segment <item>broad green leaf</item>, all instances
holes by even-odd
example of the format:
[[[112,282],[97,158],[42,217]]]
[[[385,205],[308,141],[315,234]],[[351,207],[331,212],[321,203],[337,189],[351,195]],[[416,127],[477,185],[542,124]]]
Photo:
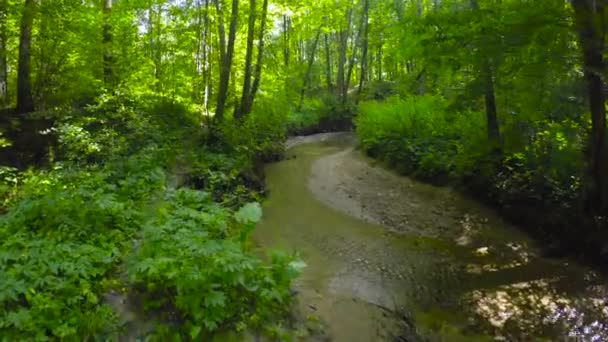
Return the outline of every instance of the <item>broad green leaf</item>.
[[[262,216],[262,210],[260,204],[256,202],[251,202],[246,204],[238,210],[235,215],[235,219],[240,223],[246,224],[249,223],[258,223]]]

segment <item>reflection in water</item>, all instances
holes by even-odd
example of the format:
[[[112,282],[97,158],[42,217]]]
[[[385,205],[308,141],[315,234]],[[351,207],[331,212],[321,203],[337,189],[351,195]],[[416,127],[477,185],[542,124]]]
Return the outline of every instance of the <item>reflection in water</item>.
[[[270,196],[264,206],[264,218],[253,236],[262,246],[283,248],[299,252],[308,266],[296,284],[304,317],[319,317],[327,326],[326,332],[333,341],[367,341],[390,340],[400,336],[407,340],[420,340],[422,335],[431,340],[456,341],[489,340],[533,340],[540,336],[551,340],[572,338],[585,341],[608,341],[608,315],[605,279],[587,269],[566,261],[541,258],[524,234],[505,224],[490,211],[445,189],[430,187],[370,166],[366,158],[349,149],[343,138],[299,146],[290,151],[295,157],[267,167],[267,180]],[[348,180],[354,180],[360,193],[366,192],[363,181],[374,185],[368,192],[381,196],[370,201],[389,201],[379,207],[387,208],[394,203],[414,203],[405,207],[397,224],[407,226],[407,233],[398,234],[352,216],[373,215],[361,208],[348,207],[348,202],[332,203],[339,193],[328,188],[334,199],[327,201],[314,197],[307,184],[324,178],[337,177],[335,181],[343,189],[349,189]],[[323,174],[315,174],[313,163],[322,163]],[[352,200],[366,201],[355,193]],[[383,210],[386,220],[391,221],[387,210]],[[331,209],[328,204],[342,211]]]

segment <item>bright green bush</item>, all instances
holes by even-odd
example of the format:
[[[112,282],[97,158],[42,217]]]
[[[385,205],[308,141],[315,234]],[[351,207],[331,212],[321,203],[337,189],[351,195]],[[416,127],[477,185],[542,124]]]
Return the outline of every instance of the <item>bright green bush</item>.
[[[558,222],[569,213],[574,217],[582,200],[581,183],[584,166],[580,152],[584,147],[586,136],[584,127],[570,119],[561,122],[549,121],[529,123],[510,119],[501,122],[503,140],[502,155],[496,156],[488,147],[486,134],[485,119],[482,113],[472,112],[450,112],[446,102],[440,96],[424,96],[392,97],[383,102],[371,101],[361,103],[355,123],[361,147],[371,155],[381,159],[401,172],[436,183],[452,182],[465,186],[486,199],[506,208],[546,208],[556,214],[543,216],[543,222]]]
[[[141,243],[129,268],[131,280],[142,293],[143,302],[148,310],[160,309],[168,315],[177,312],[179,323],[186,328],[185,335],[195,338],[221,328],[244,328],[251,325],[257,326],[278,312],[283,312],[289,299],[289,288],[291,280],[297,275],[297,264],[287,257],[273,258],[270,265],[263,264],[260,259],[246,251],[247,236],[261,216],[261,209],[257,203],[247,204],[234,214],[212,202],[211,197],[200,191],[181,189],[170,194],[166,205],[159,209],[156,219],[144,229]]]
[[[361,146],[372,155],[380,158],[405,173],[415,173],[424,178],[436,181],[444,180],[457,170],[461,170],[475,158],[480,152],[475,150],[480,147],[479,141],[483,128],[475,120],[479,113],[451,113],[447,111],[447,103],[439,96],[422,96],[401,98],[392,97],[383,102],[370,101],[361,103],[355,120],[356,130]]]
[[[298,269],[290,256],[275,256],[267,263],[248,251],[248,235],[260,213],[257,204],[244,205],[255,197],[238,176],[262,146],[257,145],[246,148],[249,143],[275,139],[278,133],[266,137],[260,126],[271,127],[272,122],[250,124],[248,138],[240,141],[223,141],[214,146],[200,145],[205,140],[200,127],[175,127],[174,117],[164,121],[154,117],[164,110],[151,113],[131,98],[106,97],[83,113],[73,113],[62,118],[55,130],[59,143],[53,164],[46,170],[18,171],[4,167],[0,174],[0,191],[5,197],[2,204],[4,213],[0,221],[0,341],[12,341],[113,339],[120,331],[118,316],[103,298],[110,289],[135,287],[135,291],[127,291],[146,299],[140,309],[155,313],[160,324],[169,324],[189,338],[225,327],[259,326],[288,308],[289,286]],[[161,313],[160,307],[169,309],[179,321],[168,321]],[[198,172],[200,185],[190,179]],[[204,191],[182,188],[199,185]],[[130,275],[128,281],[122,278],[122,274]]]

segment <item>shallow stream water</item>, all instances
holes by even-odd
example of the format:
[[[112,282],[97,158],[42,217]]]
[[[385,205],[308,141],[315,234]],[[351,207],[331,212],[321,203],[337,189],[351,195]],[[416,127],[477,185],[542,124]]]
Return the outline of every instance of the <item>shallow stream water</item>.
[[[608,341],[607,283],[603,276],[570,260],[544,258],[522,231],[505,223],[489,209],[446,188],[434,187],[392,174],[354,149],[354,140],[350,134],[334,134],[309,138],[289,148],[286,160],[266,166],[266,180],[269,196],[264,205],[263,219],[253,234],[254,241],[264,249],[279,248],[298,253],[307,266],[295,285],[298,295],[298,309],[304,320],[319,322],[322,331],[302,336],[304,340],[358,341],[428,340],[433,341],[480,341],[491,340],[518,341],[547,340]]]

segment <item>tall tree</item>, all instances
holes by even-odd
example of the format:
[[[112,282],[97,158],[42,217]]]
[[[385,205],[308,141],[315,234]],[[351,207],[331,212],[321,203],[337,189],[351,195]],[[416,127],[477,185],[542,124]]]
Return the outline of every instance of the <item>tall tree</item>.
[[[7,20],[8,4],[8,0],[0,0],[0,110],[5,109],[9,107],[8,90],[8,78],[7,49],[7,36],[8,24]]]
[[[332,75],[331,53],[331,52],[328,35],[327,33],[324,33],[325,56],[326,83],[328,92],[330,93],[333,92]]]
[[[310,81],[311,76],[316,53],[317,47],[321,32],[321,27],[317,29],[317,31],[311,49],[308,59],[307,68],[302,88],[301,87],[300,97],[297,108],[299,112],[302,107],[305,93],[308,88]]]
[[[245,74],[245,79],[243,89],[242,99],[239,111],[235,111],[235,117],[238,118],[248,115],[251,111],[254,100],[260,84],[264,50],[265,31],[268,0],[264,0],[262,8],[262,13],[260,21],[260,27],[258,39],[257,54],[256,64],[253,72],[251,72],[252,66],[247,67],[247,61],[246,59]],[[253,45],[253,39],[251,39],[251,49]],[[247,80],[248,78],[253,80],[250,86],[251,80]],[[250,47],[248,42],[247,50]],[[248,41],[249,39],[249,32],[248,34]],[[249,73],[247,72],[249,68]]]
[[[361,44],[362,32],[365,26],[366,16],[365,9],[368,5],[367,4],[367,0],[362,0],[363,4],[363,11],[361,16],[359,25],[357,30],[356,35],[352,41],[351,53],[348,64],[347,74],[345,82],[345,87],[347,91],[350,87],[350,82],[352,77],[352,73],[354,68],[358,49]],[[344,94],[342,99],[346,99],[346,94]]]
[[[336,79],[338,95],[343,103],[346,102],[347,88],[345,76],[345,68],[347,60],[348,40],[350,34],[352,19],[352,7],[349,6],[346,10],[345,14],[346,16],[346,27],[339,31],[339,51],[337,77]]]
[[[234,113],[234,117],[238,118],[245,114],[246,107],[249,100],[251,89],[251,82],[253,51],[255,31],[256,7],[256,0],[249,0],[249,12],[248,27],[244,73],[244,77],[241,100],[240,106],[235,106]]]
[[[17,101],[17,105],[16,109],[17,113],[25,113],[34,111],[34,105],[30,80],[30,60],[31,38],[32,26],[34,21],[35,9],[36,5],[35,0],[25,0],[20,26],[19,54],[18,67]]]
[[[244,109],[244,114],[249,114],[260,84],[262,75],[262,69],[263,63],[265,34],[266,24],[266,20],[268,5],[268,0],[264,0],[263,4],[261,20],[260,29],[258,40],[258,53],[254,72],[253,77],[254,78],[250,96],[249,100],[246,107]]]
[[[233,57],[238,17],[238,0],[232,0],[232,4],[230,26],[227,43],[226,40],[225,28],[221,0],[214,0],[218,16],[218,28],[220,55],[220,81],[217,98],[217,102],[215,116],[215,120],[219,121],[223,120],[226,101],[227,101],[231,69]]]
[[[496,105],[494,81],[494,72],[491,60],[487,53],[487,47],[478,47],[481,61],[480,72],[479,72],[484,89],[484,96],[487,130],[487,135],[491,145],[491,147],[495,153],[500,153],[501,149],[500,144],[500,133]],[[471,0],[470,4],[474,14],[481,23],[482,27],[481,32],[482,35],[481,40],[485,40],[483,36],[486,32],[483,21],[483,15],[480,10],[477,0]]]
[[[287,14],[283,14],[283,51],[284,65],[286,68],[289,67],[290,51],[290,39],[291,23],[290,18]]]
[[[608,159],[606,140],[606,120],[605,97],[602,77],[605,73],[605,62],[603,57],[606,35],[606,18],[608,18],[608,7],[604,1],[588,0],[571,0],[575,13],[575,19],[583,55],[583,69],[587,84],[587,93],[591,115],[591,155],[589,164],[592,183],[589,198],[589,207],[596,213],[605,214],[608,208]]]
[[[111,53],[112,35],[110,21],[110,16],[112,8],[112,0],[103,0],[103,14],[104,18],[103,35],[104,54],[103,58],[104,62],[104,83],[106,87],[110,87],[113,77],[112,55]]]
[[[363,11],[363,18],[362,23],[364,26],[364,30],[363,37],[361,45],[362,54],[360,62],[360,69],[359,82],[358,93],[360,94],[362,91],[363,85],[366,80],[367,74],[367,59],[369,39],[369,0],[364,0]]]

